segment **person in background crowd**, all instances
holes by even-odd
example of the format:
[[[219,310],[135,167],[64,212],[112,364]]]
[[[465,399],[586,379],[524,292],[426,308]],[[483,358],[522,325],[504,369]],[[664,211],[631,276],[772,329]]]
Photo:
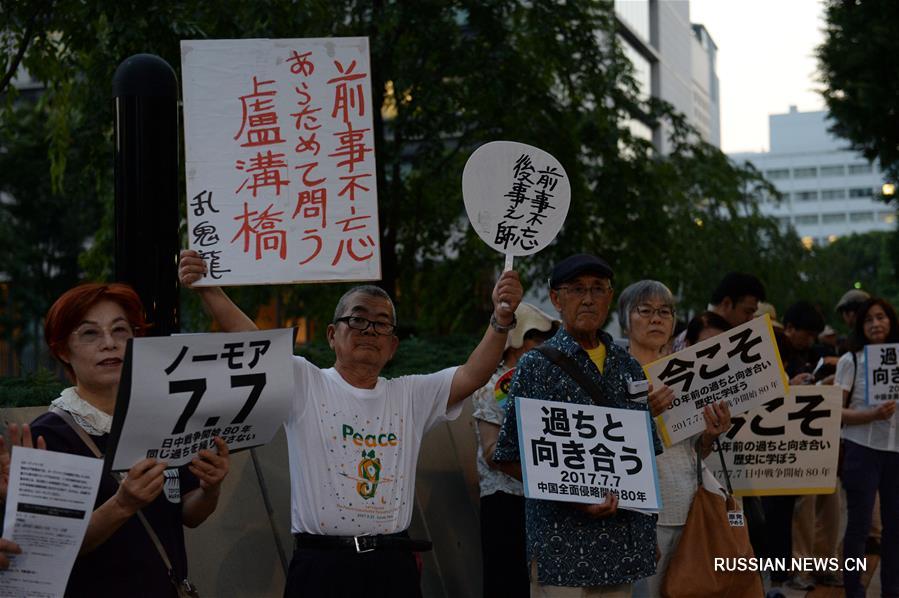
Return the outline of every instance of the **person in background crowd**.
[[[870,295],[865,291],[858,289],[850,289],[841,297],[836,306],[835,309],[840,315],[846,326],[852,331],[855,327],[856,315],[858,310],[864,302],[870,299]]]
[[[188,466],[167,471],[166,463],[147,458],[135,464],[121,483],[110,474],[102,477],[94,511],[66,589],[66,597],[161,597],[178,595],[174,584],[187,578],[187,559],[182,526],[195,527],[207,519],[217,507],[221,484],[229,469],[228,447],[221,438],[215,437],[216,451],[202,449]],[[107,445],[127,340],[146,330],[143,307],[136,293],[128,285],[91,283],[78,286],[64,293],[51,307],[45,319],[45,338],[52,354],[62,363],[75,386],[66,389],[50,405],[63,413],[49,412],[35,419],[31,426],[32,435],[44,437],[47,449],[92,457],[93,453],[73,426],[78,426],[104,453]],[[163,546],[174,570],[169,571],[153,541],[137,516],[138,511],[143,513]]]
[[[475,429],[478,442],[477,455],[480,495],[480,513],[484,596],[528,596],[529,584],[525,540],[523,488],[521,482],[499,470],[492,459],[501,424],[504,417],[509,388],[519,358],[533,348],[552,337],[558,329],[558,321],[531,304],[521,303],[515,313],[518,324],[508,335],[502,361],[488,383],[473,395]]]
[[[793,538],[793,557],[798,558],[839,558],[842,528],[838,523],[841,518],[841,498],[839,489],[831,494],[803,495],[796,498],[792,530]],[[818,385],[834,385],[836,365],[839,359],[837,355],[837,334],[831,326],[827,325],[818,336],[818,342],[811,347],[811,355],[815,365],[814,375]],[[842,584],[842,578],[838,572],[824,571],[814,571],[812,575],[814,583],[822,585],[837,586]]]
[[[733,327],[745,323],[752,319],[758,309],[759,302],[764,301],[766,297],[764,286],[758,278],[751,274],[732,272],[725,275],[712,294],[709,310],[724,318]],[[673,352],[681,350],[686,346],[685,341],[686,335],[684,331],[675,341],[673,345]]]
[[[851,333],[855,328],[856,314],[860,306],[871,297],[867,292],[857,289],[850,289],[841,298],[837,304],[836,308],[850,332],[850,337],[845,338],[838,348],[838,355],[842,355],[850,351],[851,340]],[[866,545],[866,554],[880,554],[880,543],[882,532],[882,524],[880,514],[879,494],[875,494],[875,500],[871,527]]]
[[[837,366],[836,382],[844,391],[843,427],[844,453],[842,468],[842,481],[846,494],[848,517],[843,546],[843,558],[862,558],[865,553],[865,544],[871,525],[876,493],[880,494],[880,510],[883,528],[881,551],[881,590],[883,596],[899,596],[899,441],[897,431],[896,401],[883,402],[876,406],[867,406],[865,399],[865,365],[863,351],[866,344],[899,343],[899,323],[894,309],[885,299],[869,298],[858,309],[853,330],[851,351],[842,356]],[[847,570],[843,573],[846,598],[864,597],[865,593],[859,572]]]
[[[703,409],[706,428],[701,434],[681,441],[669,447],[657,457],[658,477],[662,506],[657,524],[657,539],[659,555],[655,574],[646,581],[640,580],[635,587],[635,595],[660,596],[661,587],[668,564],[678,544],[697,485],[695,473],[696,446],[700,446],[703,456],[708,455],[716,438],[730,427],[730,414],[726,401],[720,401]],[[630,354],[644,367],[662,356],[672,334],[675,317],[675,301],[672,293],[663,283],[652,280],[644,280],[632,284],[623,291],[619,299],[618,310],[619,319],[628,337]],[[671,404],[675,394],[663,384],[660,389],[653,389],[649,399],[652,415],[658,415]],[[720,320],[727,329],[727,323],[719,315],[711,314],[713,318]]]
[[[769,315],[772,326],[775,329],[783,329],[783,324],[778,320],[775,306],[773,304],[765,302],[759,302],[758,307],[753,317],[759,317],[766,314]]]
[[[429,543],[409,539],[407,531],[412,519],[417,461],[424,434],[439,423],[459,416],[464,399],[487,383],[502,355],[509,332],[516,327],[515,313],[523,293],[516,271],[506,271],[498,278],[492,293],[493,310],[484,335],[464,364],[429,374],[385,379],[379,375],[398,348],[396,309],[387,291],[366,284],[349,289],[337,302],[332,323],[327,326],[327,339],[335,354],[334,368],[321,369],[302,357],[294,356],[295,386],[291,411],[285,424],[291,480],[292,526],[296,547],[288,571],[284,598],[307,596],[355,597],[421,596],[415,552],[430,548]],[[196,287],[205,307],[225,331],[256,330],[256,325],[227,296],[220,287]],[[196,251],[184,250],[181,255],[178,277],[188,287],[205,275],[208,266]],[[377,447],[356,442],[356,436],[382,440]]]
[[[526,532],[531,571],[531,597],[544,597],[593,595],[618,598],[632,595],[632,583],[654,573],[656,551],[655,516],[617,508],[619,499],[610,492],[602,503],[592,504],[526,499]],[[648,410],[637,389],[631,390],[631,383],[646,379],[641,366],[602,329],[612,300],[612,270],[606,262],[593,255],[575,254],[554,265],[549,281],[551,302],[561,315],[562,327],[545,345],[554,348],[567,358],[599,387],[606,404],[617,408]],[[507,473],[521,479],[516,410],[512,399],[519,397],[591,405],[593,401],[588,391],[542,353],[533,350],[520,358],[510,389],[510,400],[493,459]],[[661,453],[662,447],[653,421],[651,425],[655,452]]]
[[[819,356],[832,355],[837,355],[837,333],[830,325],[826,325],[824,329],[818,337],[818,344],[821,348],[819,352]]]
[[[814,305],[805,301],[800,301],[788,307],[783,318],[784,328],[782,332],[776,331],[775,336],[783,365],[791,385],[814,384],[812,372],[816,362],[811,351],[812,346],[825,325],[823,317]],[[787,496],[763,496],[762,501],[766,521],[768,548],[772,558],[786,558],[788,563],[792,556],[792,524],[796,495]],[[794,589],[809,590],[814,588],[814,584],[798,574],[791,576],[788,571],[773,571],[770,576],[774,589],[768,594],[775,597],[783,594],[778,588],[783,585]]]

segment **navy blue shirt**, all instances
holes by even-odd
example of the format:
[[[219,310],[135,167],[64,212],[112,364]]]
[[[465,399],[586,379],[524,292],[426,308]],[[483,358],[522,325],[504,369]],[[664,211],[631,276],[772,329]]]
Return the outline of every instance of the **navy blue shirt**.
[[[102,544],[92,551],[77,558],[65,592],[66,598],[133,597],[177,597],[161,557],[138,518],[134,515],[120,527]],[[187,575],[187,561],[181,511],[181,497],[199,486],[198,479],[185,468],[166,471],[166,487],[154,501],[142,510],[164,547],[176,573],[182,579]],[[49,450],[91,457],[95,456],[67,423],[54,413],[47,413],[35,419],[31,426],[33,437],[43,436]],[[110,473],[102,476],[95,504],[95,510],[115,494],[119,485]],[[99,450],[105,454],[108,435],[92,436]]]
[[[536,560],[539,583],[547,585],[578,587],[604,586],[630,583],[655,573],[656,516],[619,509],[613,517],[596,519],[581,512],[571,503],[546,500],[526,499],[526,528],[529,559]],[[493,457],[495,461],[519,461],[520,457],[514,398],[519,397],[582,404],[593,404],[591,396],[567,374],[537,351],[530,351],[519,360],[509,393],[510,398]],[[607,351],[603,375],[599,371],[586,352],[563,327],[546,344],[573,358],[577,365],[596,382],[606,400],[606,406],[647,411],[647,404],[631,401],[628,397],[628,382],[646,379],[641,366],[628,352],[613,342],[609,335],[600,331],[599,336]],[[662,446],[653,421],[652,428],[656,454],[662,453]]]

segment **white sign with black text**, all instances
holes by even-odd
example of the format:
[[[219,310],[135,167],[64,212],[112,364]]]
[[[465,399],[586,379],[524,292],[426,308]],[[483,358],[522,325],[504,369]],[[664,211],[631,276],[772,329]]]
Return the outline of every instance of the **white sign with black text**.
[[[899,352],[899,343],[887,344],[866,345],[864,351],[864,359],[866,374],[865,399],[867,405],[878,405],[884,402],[899,400],[899,360],[897,356]]]
[[[732,427],[718,439],[735,495],[743,496],[815,494],[833,493],[836,485],[840,435],[842,388],[832,385],[797,386],[790,387],[790,393],[770,400],[750,411],[732,418]],[[718,455],[713,453],[706,459],[706,463],[719,481],[723,482],[723,472]]]
[[[129,344],[122,375],[108,450],[114,471],[126,470],[144,458],[156,458],[176,467],[189,463],[200,449],[215,448],[212,439],[218,435],[227,443],[231,452],[263,445],[269,442],[288,415],[294,387],[292,358],[293,328],[264,331],[178,335],[169,337],[135,338]]]
[[[704,430],[703,408],[720,400],[727,400],[731,415],[739,415],[767,401],[784,395],[788,386],[769,318],[765,315],[654,362],[645,367],[648,377],[656,389],[664,383],[674,391],[675,397],[671,406],[657,420],[663,440],[668,447]]]
[[[602,503],[610,492],[618,494],[620,507],[656,513],[659,509],[658,479],[649,413],[644,411],[530,399],[517,397],[516,404],[519,445],[525,494],[529,498],[585,503]]]
[[[62,597],[93,512],[104,460],[79,455],[15,446],[11,454],[10,474],[2,536],[18,544],[23,552],[12,557],[9,569],[0,571],[0,597],[56,598]]]

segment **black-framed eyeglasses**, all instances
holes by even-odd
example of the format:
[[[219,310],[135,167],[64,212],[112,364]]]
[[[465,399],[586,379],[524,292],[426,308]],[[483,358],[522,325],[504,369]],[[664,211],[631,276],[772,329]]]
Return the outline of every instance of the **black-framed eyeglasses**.
[[[361,331],[366,331],[370,326],[376,334],[383,335],[392,335],[397,327],[393,324],[388,322],[378,321],[373,321],[363,317],[357,316],[343,316],[334,320],[335,324],[342,322],[346,323],[350,328]]]
[[[659,317],[664,320],[672,320],[675,314],[675,310],[669,306],[663,306],[655,308],[647,304],[641,304],[633,307],[633,312],[637,313],[640,316],[647,319],[651,318],[654,314],[658,314]]]
[[[610,295],[613,289],[611,286],[592,286],[588,287],[583,285],[564,285],[558,287],[558,290],[564,290],[575,298],[582,299],[589,293],[593,296],[602,298]]]

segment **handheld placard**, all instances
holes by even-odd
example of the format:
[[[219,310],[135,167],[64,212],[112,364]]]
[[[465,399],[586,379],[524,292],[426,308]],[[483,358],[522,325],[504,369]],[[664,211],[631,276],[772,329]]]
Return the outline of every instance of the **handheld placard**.
[[[462,176],[463,198],[469,219],[475,231],[484,242],[505,256],[504,270],[512,270],[515,256],[531,255],[541,250],[553,241],[565,220],[570,203],[570,184],[564,168],[552,155],[538,148],[522,143],[507,141],[494,141],[479,147],[468,159]]]

